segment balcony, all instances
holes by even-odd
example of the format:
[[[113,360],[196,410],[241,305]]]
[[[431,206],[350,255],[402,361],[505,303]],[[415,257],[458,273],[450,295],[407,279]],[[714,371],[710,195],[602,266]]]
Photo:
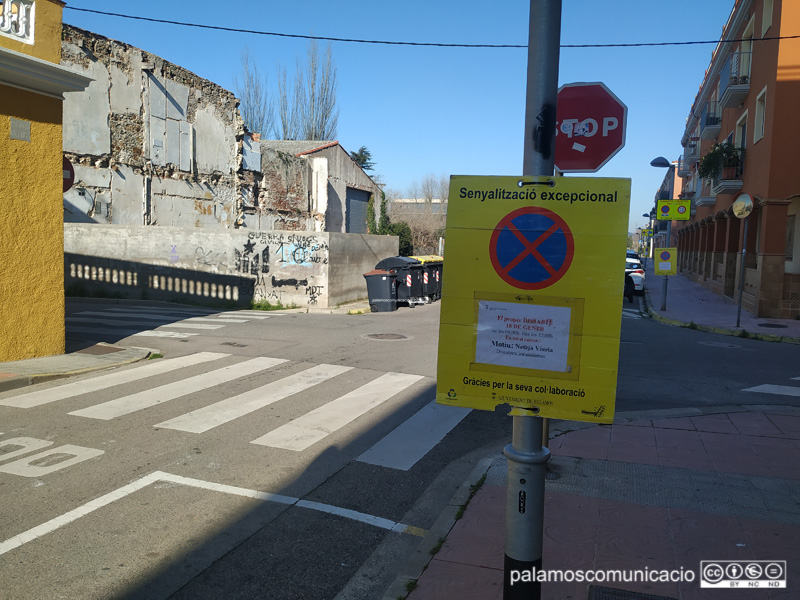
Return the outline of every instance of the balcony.
[[[718,101],[708,101],[702,112],[700,123],[700,138],[704,140],[713,140],[717,138],[721,129],[721,110],[718,106]]]
[[[30,44],[34,44],[34,13],[33,8],[34,4],[33,0],[6,0],[0,3],[0,35],[25,43]]]
[[[713,177],[711,187],[714,194],[727,194],[734,193],[741,190],[743,186],[744,156],[744,149],[738,149],[738,156],[734,156],[724,160],[715,177]]]
[[[679,177],[691,177],[693,170],[688,166],[687,166],[683,157],[679,157],[678,162],[677,173]]]
[[[699,154],[699,137],[692,137],[686,147],[683,160],[684,168],[690,168],[698,162],[700,157]]]
[[[722,68],[720,76],[720,89],[719,108],[734,108],[744,103],[750,90],[751,52],[734,52],[727,59]]]
[[[699,195],[693,203],[696,207],[710,206],[714,206],[716,202],[716,197],[713,193],[711,187],[711,181],[707,179],[702,179],[699,188]]]

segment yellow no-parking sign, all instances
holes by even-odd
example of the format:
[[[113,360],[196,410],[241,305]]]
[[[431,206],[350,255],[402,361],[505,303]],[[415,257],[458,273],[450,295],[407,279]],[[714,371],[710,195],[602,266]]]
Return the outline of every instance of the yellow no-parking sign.
[[[436,397],[438,403],[489,410],[508,403],[513,413],[583,421],[612,422],[614,412],[624,276],[622,259],[626,245],[631,180],[605,178],[452,176],[446,229],[448,270],[443,282]]]
[[[654,252],[654,274],[657,275],[662,276],[677,275],[677,248],[671,247],[673,248],[656,248]]]

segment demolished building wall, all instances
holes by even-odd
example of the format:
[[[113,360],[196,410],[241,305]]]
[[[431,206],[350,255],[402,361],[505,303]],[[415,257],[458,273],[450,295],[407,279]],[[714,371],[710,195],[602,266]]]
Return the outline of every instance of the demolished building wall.
[[[180,67],[138,48],[68,25],[63,25],[61,65],[92,77],[94,81],[84,93],[71,95],[64,103],[64,152],[75,168],[75,185],[64,195],[65,221],[130,225],[164,225],[188,227],[235,227],[241,216],[242,196],[254,195],[242,173],[242,145],[244,126],[237,107],[238,101],[231,92]],[[256,184],[255,177],[251,177],[250,187]]]

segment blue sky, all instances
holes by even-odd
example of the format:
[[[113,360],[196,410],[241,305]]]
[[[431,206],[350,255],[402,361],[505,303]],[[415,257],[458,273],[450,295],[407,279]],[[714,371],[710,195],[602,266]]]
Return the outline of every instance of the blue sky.
[[[366,145],[387,188],[405,194],[410,186],[428,175],[518,175],[522,169],[527,52],[524,48],[492,49],[421,47],[332,42],[332,54],[338,71],[339,141],[348,152]],[[403,2],[307,0],[250,0],[227,3],[216,0],[142,0],[122,3],[103,0],[69,0],[64,12],[64,22],[142,48],[231,90],[245,45],[273,84],[276,65],[283,64],[291,76],[297,58],[305,58],[308,40],[198,29],[90,14],[69,9],[75,7],[177,21],[290,34],[396,41],[483,44],[527,44],[529,0],[407,0]],[[662,155],[674,161],[682,152],[680,141],[689,112],[715,45],[698,45],[622,48],[561,48],[559,83],[603,81],[628,107],[626,146],[594,176],[632,178],[630,232],[644,224],[666,170],[650,167],[649,160]],[[590,44],[676,42],[718,40],[735,0],[563,0],[561,44]]]

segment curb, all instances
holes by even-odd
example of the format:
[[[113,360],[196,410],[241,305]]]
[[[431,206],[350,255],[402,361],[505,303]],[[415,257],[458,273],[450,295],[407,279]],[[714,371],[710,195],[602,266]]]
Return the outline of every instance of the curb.
[[[648,301],[647,293],[642,296],[644,304],[643,314],[648,318],[661,323],[673,326],[686,328],[710,333],[763,341],[795,344],[800,346],[800,338],[789,336],[780,336],[772,334],[765,334],[754,332],[750,332],[743,329],[731,329],[699,324],[692,322],[688,323],[675,319],[665,317],[652,309]]]
[[[396,579],[383,595],[382,600],[395,600],[406,597],[410,593],[407,587],[408,582],[417,582],[436,553],[431,551],[446,538],[454,526],[459,517],[457,516],[462,507],[468,503],[472,487],[487,473],[493,462],[493,458],[487,457],[479,460],[468,476],[453,496],[446,507],[422,539],[414,553],[400,570]]]
[[[123,350],[139,350],[140,354],[120,361],[100,363],[94,366],[87,367],[63,371],[47,372],[12,376],[4,379],[0,379],[0,392],[8,391],[36,384],[83,374],[127,365],[147,359],[158,351],[142,348],[126,348]],[[60,355],[55,358],[63,357],[67,355]],[[0,363],[0,370],[2,367],[2,363]]]

